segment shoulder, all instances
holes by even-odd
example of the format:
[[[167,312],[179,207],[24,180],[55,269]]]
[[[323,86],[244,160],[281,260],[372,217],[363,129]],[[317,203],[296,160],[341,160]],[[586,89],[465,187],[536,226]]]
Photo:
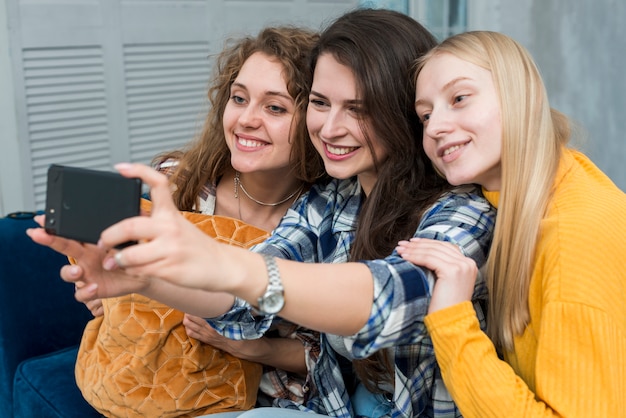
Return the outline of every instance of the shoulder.
[[[334,179],[328,182],[321,184],[316,184],[312,186],[305,198],[305,204],[325,211],[350,210],[354,209],[357,210],[361,199],[361,188],[359,182],[354,178],[344,180]]]
[[[618,294],[622,295],[626,293],[626,238],[626,195],[615,186],[589,159],[579,152],[566,150],[553,191],[553,196],[541,225],[540,236],[536,250],[536,273],[541,275],[545,290],[557,292],[550,294],[562,300],[575,301],[601,307]]]
[[[624,239],[626,232],[626,194],[619,189],[593,162],[581,153],[573,150],[565,150],[557,177],[553,187],[553,194],[542,225],[544,235],[558,232],[561,243],[564,247],[584,247],[593,245],[606,246],[622,243],[619,247],[624,251],[626,243]]]
[[[453,188],[453,189],[448,192],[444,193],[438,200],[435,206],[439,205],[444,207],[457,206],[470,206],[475,207],[479,210],[484,211],[491,211],[495,209],[484,196],[480,188],[474,185],[466,185]]]
[[[324,183],[314,184],[311,188],[292,208],[302,220],[306,219],[309,226],[320,229],[329,228],[336,232],[354,231],[355,224],[361,205],[361,187],[356,178],[342,180],[334,179]]]
[[[585,216],[577,222],[582,223],[600,221],[602,217],[613,215],[623,215],[626,210],[626,194],[622,191],[585,155],[575,150],[565,150],[553,189],[553,198],[551,204],[551,215],[572,216],[576,217]],[[612,219],[612,223],[620,220]],[[590,218],[588,222],[585,218]]]
[[[359,183],[355,177],[347,179],[332,179],[328,181],[314,184],[311,188],[310,191],[313,196],[323,197],[329,199],[347,198],[355,194],[360,194],[360,187]]]
[[[442,222],[448,219],[453,219],[457,222],[461,222],[471,224],[480,224],[489,230],[493,229],[495,222],[496,210],[483,195],[481,191],[478,187],[471,185],[457,187],[445,193],[433,204],[426,210],[423,220],[430,223],[435,222]]]

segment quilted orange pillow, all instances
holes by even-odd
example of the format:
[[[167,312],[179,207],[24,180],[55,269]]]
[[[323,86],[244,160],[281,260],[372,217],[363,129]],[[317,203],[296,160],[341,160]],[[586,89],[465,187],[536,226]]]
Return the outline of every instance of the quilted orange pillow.
[[[255,404],[262,371],[260,364],[240,359],[218,349],[188,337],[182,324],[183,313],[153,300],[136,294],[104,300],[104,315],[93,319],[86,326],[79,349],[75,372],[77,383],[87,401],[103,415],[110,417],[189,417],[213,413],[251,409]],[[247,248],[266,239],[270,235],[265,231],[232,218],[183,212],[185,216],[199,228],[219,241]],[[147,201],[142,203],[143,208],[150,207]]]

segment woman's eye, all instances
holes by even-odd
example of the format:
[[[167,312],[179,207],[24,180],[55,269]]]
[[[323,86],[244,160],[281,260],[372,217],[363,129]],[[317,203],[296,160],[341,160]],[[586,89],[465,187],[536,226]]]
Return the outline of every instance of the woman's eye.
[[[268,105],[269,110],[273,113],[285,113],[286,111],[286,109],[282,107],[275,105],[270,105],[269,107]]]
[[[309,103],[315,106],[320,107],[325,106],[325,104],[322,100],[318,99],[311,99],[310,98]]]
[[[245,103],[245,99],[241,97],[236,95],[232,95],[231,98],[232,101],[237,104],[241,104]]]
[[[454,103],[458,103],[464,100],[467,96],[465,95],[459,95],[454,97]]]

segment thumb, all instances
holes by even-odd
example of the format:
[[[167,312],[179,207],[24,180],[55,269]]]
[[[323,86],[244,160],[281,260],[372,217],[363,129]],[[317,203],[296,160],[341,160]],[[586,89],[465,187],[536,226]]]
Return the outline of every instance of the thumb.
[[[145,185],[149,186],[152,203],[151,210],[153,214],[160,211],[178,211],[173,201],[171,193],[169,180],[165,175],[144,164],[120,163],[114,166],[123,176],[128,177],[140,178]]]

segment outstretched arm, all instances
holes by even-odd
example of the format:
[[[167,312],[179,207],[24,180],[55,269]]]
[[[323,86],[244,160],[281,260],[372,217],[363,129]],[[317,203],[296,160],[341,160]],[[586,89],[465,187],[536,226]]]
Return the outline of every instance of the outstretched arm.
[[[61,276],[65,281],[77,284],[75,296],[78,301],[89,304],[101,298],[113,297],[133,293],[139,293],[190,313],[209,317],[225,313],[233,304],[234,298],[231,294],[205,292],[180,286],[173,282],[168,282],[155,277],[147,277],[137,276],[115,266],[108,269],[102,267],[105,259],[112,259],[105,250],[90,244],[85,244],[72,240],[47,234],[43,228],[27,229],[27,233],[35,243],[47,246],[62,254],[75,259],[77,264],[63,266],[61,270]],[[36,219],[40,226],[44,224],[44,216],[40,216]]]
[[[150,187],[153,206],[150,216],[137,217],[124,220],[102,232],[99,247],[103,252],[132,236],[140,243],[121,250],[121,256],[113,257],[112,252],[106,254],[101,265],[102,274],[89,274],[86,281],[91,284],[77,292],[77,297],[93,297],[84,293],[91,290],[94,297],[108,297],[130,292],[140,293],[186,312],[208,317],[189,306],[189,300],[161,283],[168,282],[182,288],[193,288],[213,292],[225,292],[241,298],[256,306],[258,298],[264,293],[268,280],[266,267],[262,257],[247,250],[219,243],[202,232],[182,216],[173,204],[167,178],[147,166],[124,164],[117,167],[123,175],[140,178]],[[307,264],[278,260],[285,288],[286,305],[282,315],[304,326],[313,325],[326,331],[348,333],[358,330],[367,320],[371,306],[373,290],[371,275],[367,267],[358,263],[337,265]],[[111,286],[110,276],[119,279],[115,286]],[[119,270],[125,271],[126,276],[120,276]],[[347,304],[345,295],[352,295]],[[54,249],[64,251],[57,244]],[[116,262],[121,262],[123,269],[119,268]],[[345,319],[337,324],[337,317]],[[134,280],[123,280],[130,275]],[[320,317],[319,321],[310,319],[315,317]],[[328,292],[331,288],[338,292]]]
[[[203,233],[181,215],[172,201],[167,178],[146,166],[135,164],[122,164],[117,166],[121,174],[130,177],[140,177],[151,189],[153,209],[149,217],[128,218],[102,232],[99,248],[110,249],[123,242],[135,239],[139,244],[123,249],[117,257],[107,254],[102,265],[106,271],[115,272],[120,262],[126,272],[146,284],[139,292],[186,312],[198,314],[191,302],[174,289],[194,288],[210,292],[224,292],[240,298],[256,306],[259,297],[264,294],[268,281],[266,266],[261,256],[240,248],[219,243]],[[352,335],[364,326],[370,317],[374,300],[374,281],[372,270],[377,268],[374,263],[316,264],[277,260],[285,291],[285,306],[280,315],[307,328],[343,335]],[[460,233],[471,248],[480,247],[485,243],[476,241],[471,231],[450,225],[446,229]],[[113,295],[106,282],[95,291],[100,298]],[[395,276],[393,266],[383,260],[385,274]],[[481,224],[482,235],[489,235],[490,229]],[[166,286],[162,282],[174,284],[174,288]],[[424,272],[418,279],[424,280]],[[425,296],[429,296],[427,284]]]

